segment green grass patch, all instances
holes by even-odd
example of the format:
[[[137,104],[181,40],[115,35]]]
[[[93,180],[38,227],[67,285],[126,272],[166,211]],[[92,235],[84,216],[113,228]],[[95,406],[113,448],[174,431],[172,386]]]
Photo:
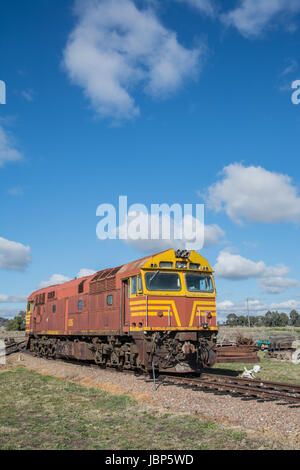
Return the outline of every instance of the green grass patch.
[[[142,404],[127,395],[115,395],[97,389],[89,388],[59,379],[43,375],[19,367],[11,371],[0,373],[0,449],[107,449],[111,450],[128,449],[132,450],[139,449],[157,450],[162,449],[242,449],[257,448],[260,444],[247,438],[243,432],[232,430],[190,415],[176,415],[172,413],[159,414],[156,410],[152,412]]]
[[[288,361],[281,361],[264,357],[264,352],[257,352],[260,359],[258,363],[261,367],[261,371],[255,376],[264,380],[277,381],[289,383],[300,384],[300,366],[292,363]],[[252,369],[255,364],[243,363],[216,363],[213,369],[216,373],[227,375],[232,375],[234,372],[236,376],[237,375],[243,372],[245,367],[248,369]]]

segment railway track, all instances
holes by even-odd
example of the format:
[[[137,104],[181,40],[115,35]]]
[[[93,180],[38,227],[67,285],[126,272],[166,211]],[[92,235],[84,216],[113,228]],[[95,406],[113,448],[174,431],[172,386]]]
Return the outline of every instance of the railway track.
[[[197,377],[184,377],[167,374],[169,375],[160,374],[157,378],[159,385],[165,385],[177,383],[179,385],[217,393],[225,393],[252,398],[267,400],[279,400],[293,404],[300,404],[300,385],[280,382],[265,381],[258,379],[253,379],[208,373],[206,372]],[[28,350],[24,350],[26,342],[22,342],[9,344],[6,347],[6,355],[21,351],[27,354],[32,355]],[[100,367],[95,364],[91,364],[80,361],[60,358],[56,360],[60,361],[97,368]],[[134,373],[135,371],[129,370],[125,370],[121,373]],[[111,367],[105,369],[116,372],[116,368]]]
[[[12,341],[5,344],[5,352],[6,356],[7,356],[14,353],[24,351],[26,346],[26,340],[22,341]]]
[[[251,379],[221,375],[210,373],[204,373],[199,377],[195,378],[164,376],[164,382],[176,383],[192,387],[196,387],[202,390],[218,392],[226,392],[250,398],[254,398],[268,400],[279,400],[300,405],[300,385],[268,381],[264,381],[257,379]]]

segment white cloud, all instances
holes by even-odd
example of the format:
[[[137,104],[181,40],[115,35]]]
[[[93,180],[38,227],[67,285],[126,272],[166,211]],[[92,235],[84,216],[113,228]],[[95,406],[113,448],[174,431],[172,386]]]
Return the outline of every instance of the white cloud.
[[[295,59],[291,58],[289,58],[285,60],[286,64],[283,70],[278,75],[278,83],[275,87],[281,92],[291,92],[291,74],[294,74],[298,67],[298,63]]]
[[[5,307],[7,308],[0,309],[0,317],[4,318],[11,319],[17,315],[21,309],[17,307],[9,308]]]
[[[294,309],[299,311],[300,309],[300,301],[297,301],[293,299],[289,300],[275,303],[271,303],[270,306],[269,310],[276,310],[287,311],[289,312]]]
[[[110,116],[117,119],[126,118],[131,118],[139,114],[139,109],[133,96],[134,90],[141,91],[155,97],[166,97],[179,88],[185,80],[195,76],[198,70],[199,59],[203,51],[199,47],[191,50],[182,46],[177,40],[176,33],[165,28],[160,22],[153,9],[138,9],[132,0],[85,0],[77,1],[76,13],[78,18],[77,24],[69,37],[64,53],[64,65],[72,82],[82,87],[96,112],[103,116]]]
[[[217,306],[218,310],[223,311],[231,311],[232,307],[233,309],[235,304],[232,301],[228,300],[223,300],[225,301],[217,302]]]
[[[22,160],[23,158],[22,154],[16,149],[11,136],[7,133],[1,125],[0,127],[0,167],[4,165],[5,163],[10,162]]]
[[[276,276],[278,277],[274,277],[264,278],[259,281],[259,286],[265,291],[272,294],[278,294],[283,292],[291,288],[299,288],[300,286],[300,282],[294,279],[286,278],[280,277],[282,276]]]
[[[227,300],[221,302],[217,302],[217,317],[222,319],[226,317],[229,313],[234,313],[238,315],[247,315],[249,305],[249,315],[264,315],[268,311],[275,311],[284,312],[288,314],[294,309],[300,311],[300,302],[293,299],[280,302],[264,303],[259,300],[255,299],[249,300],[247,307],[247,301],[234,302]]]
[[[30,102],[34,101],[34,94],[33,90],[23,90],[21,93],[21,94],[26,101]]]
[[[31,259],[31,251],[29,246],[25,246],[21,243],[8,240],[0,237],[0,269],[13,270],[24,270],[32,260]]]
[[[78,272],[76,277],[79,278],[88,276],[92,275],[96,273],[96,271],[90,269],[84,268],[83,268]]]
[[[268,306],[262,303],[258,300],[252,300],[254,299],[248,301],[248,307],[247,305],[247,301],[233,302],[229,300],[225,300],[221,302],[217,302],[217,315],[219,312],[219,317],[225,316],[230,313],[234,313],[240,315],[247,314],[249,305],[249,315],[258,314],[262,314],[268,312]]]
[[[297,193],[297,188],[293,186],[291,178],[287,175],[282,174],[269,171],[261,167],[250,166],[246,167],[241,164],[235,163],[225,167],[222,172],[222,179],[208,188],[208,195],[206,199],[208,207],[218,212],[224,210],[229,217],[237,223],[241,223],[243,218],[251,222],[273,223],[288,222],[300,222],[300,199]]]
[[[221,20],[228,26],[234,26],[244,37],[259,37],[267,30],[276,27],[280,23],[287,27],[290,31],[294,31],[296,27],[292,20],[293,16],[300,11],[300,0],[240,0],[238,6],[234,9],[222,15],[221,16]]]
[[[71,280],[71,278],[61,274],[53,274],[50,278],[50,279],[45,281],[41,281],[38,286],[39,290],[40,289],[54,285],[62,284]],[[96,273],[96,271],[90,269],[84,268],[83,268],[77,273],[76,278],[80,278],[84,277],[89,276]]]
[[[222,229],[216,224],[211,224],[213,225],[205,225],[204,230],[204,248],[207,248],[213,245],[217,245],[220,241],[220,239],[224,238],[226,232]]]
[[[228,248],[220,252],[218,256],[217,261],[214,267],[215,276],[231,280],[240,280],[252,278],[256,278],[259,279],[258,286],[264,291],[270,294],[278,294],[286,291],[291,288],[300,288],[300,282],[294,279],[283,277],[289,273],[289,268],[282,264],[274,266],[268,266],[262,261],[255,262],[236,253],[232,253]]]
[[[48,281],[41,281],[38,286],[39,290],[40,289],[54,285],[61,284],[67,282],[71,280],[70,278],[65,276],[61,274],[53,274]]]
[[[203,13],[211,17],[214,17],[216,13],[216,7],[215,3],[211,0],[176,0],[176,1],[187,4],[199,11],[201,13]]]
[[[293,73],[298,67],[298,62],[294,59],[287,59],[288,64],[286,66],[282,72],[281,72],[280,76],[284,76]]]
[[[26,302],[27,298],[26,296],[15,295],[11,296],[6,295],[2,294],[0,294],[0,303],[17,303]]]
[[[216,276],[228,279],[234,280],[254,278],[265,277],[277,277],[287,275],[289,272],[289,268],[283,265],[279,265],[272,267],[267,267],[263,261],[255,262],[249,259],[245,258],[238,254],[230,252],[229,250],[222,250],[219,254],[214,268]]]
[[[184,229],[180,224],[176,223],[172,217],[167,215],[151,215],[141,212],[133,213],[129,213],[127,220],[127,227],[126,223],[117,229],[119,236],[127,243],[134,248],[139,251],[148,253],[161,251],[169,249],[190,249],[189,244],[191,243],[200,247],[195,249],[201,249],[204,241],[204,248],[217,244],[225,236],[225,232],[216,224],[203,226],[197,219],[186,214],[182,221]],[[159,239],[155,239],[151,234],[151,227],[158,227],[158,235]],[[182,227],[182,238],[176,238],[176,234],[180,233]],[[170,227],[170,231],[168,235],[166,227]],[[195,238],[195,232],[197,222],[197,232]]]

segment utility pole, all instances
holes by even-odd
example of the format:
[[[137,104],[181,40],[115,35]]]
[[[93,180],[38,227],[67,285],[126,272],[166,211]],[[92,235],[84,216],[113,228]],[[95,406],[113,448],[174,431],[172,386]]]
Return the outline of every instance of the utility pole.
[[[249,311],[249,300],[247,297],[246,301],[247,299],[247,305],[248,319],[248,325],[250,328],[250,324]]]

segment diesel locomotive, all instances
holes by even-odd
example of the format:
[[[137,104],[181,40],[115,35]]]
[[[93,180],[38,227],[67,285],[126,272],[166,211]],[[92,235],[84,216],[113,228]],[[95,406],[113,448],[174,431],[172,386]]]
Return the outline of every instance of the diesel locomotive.
[[[216,291],[212,268],[204,257],[194,251],[178,250],[168,250],[113,268],[105,269],[89,276],[41,289],[31,294],[28,299],[26,313],[26,326],[27,348],[34,353],[45,357],[77,359],[81,361],[94,361],[97,365],[128,369],[151,371],[184,373],[198,372],[205,367],[210,367],[216,362],[216,338],[218,330],[216,319]]]

